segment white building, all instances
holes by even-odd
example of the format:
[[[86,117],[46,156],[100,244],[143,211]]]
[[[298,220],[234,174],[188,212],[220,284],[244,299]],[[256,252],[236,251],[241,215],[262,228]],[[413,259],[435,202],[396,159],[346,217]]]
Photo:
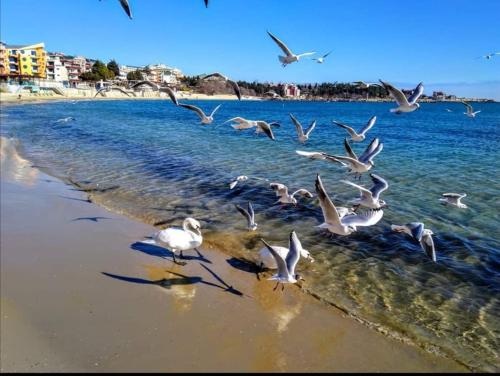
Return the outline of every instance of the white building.
[[[133,72],[137,70],[142,70],[142,68],[140,67],[130,66],[124,65],[120,65],[119,68],[120,75],[116,78],[123,81],[126,81],[127,79],[127,75],[128,73]]]
[[[169,67],[163,64],[156,64],[152,65],[148,65],[144,68],[150,72],[147,76],[147,79],[153,82],[160,83],[165,83],[174,85],[178,83],[178,81],[183,75],[179,69],[175,68]]]
[[[62,64],[61,58],[65,55],[56,53],[54,54],[50,54],[47,59],[46,76],[47,79],[59,82],[64,82],[62,83],[68,82],[69,78],[67,68]]]

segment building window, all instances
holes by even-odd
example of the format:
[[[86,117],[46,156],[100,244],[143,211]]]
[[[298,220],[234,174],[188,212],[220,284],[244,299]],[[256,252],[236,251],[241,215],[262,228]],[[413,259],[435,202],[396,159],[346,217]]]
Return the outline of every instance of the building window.
[[[17,63],[17,59],[14,57],[10,57],[9,60],[9,62],[13,63]]]
[[[36,64],[37,63],[37,59],[33,58],[31,59],[33,64],[34,62]]]
[[[11,54],[16,54],[17,52],[17,50],[11,50]]]
[[[31,55],[34,56],[36,55],[36,51],[31,51]]]

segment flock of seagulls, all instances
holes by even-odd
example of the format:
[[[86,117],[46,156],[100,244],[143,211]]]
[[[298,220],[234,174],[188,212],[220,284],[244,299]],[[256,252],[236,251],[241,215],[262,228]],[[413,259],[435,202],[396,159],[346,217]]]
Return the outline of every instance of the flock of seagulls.
[[[373,185],[369,188],[347,180],[339,181],[354,188],[359,192],[359,196],[351,200],[352,207],[336,207],[324,187],[320,174],[316,174],[315,191],[323,216],[323,222],[316,227],[324,230],[333,235],[348,236],[357,231],[359,227],[373,226],[380,222],[388,205],[380,196],[389,188],[388,182],[377,174],[369,173]],[[277,281],[274,291],[281,285],[296,283],[304,279],[295,271],[301,257],[314,263],[311,253],[304,249],[295,231],[290,231],[288,248],[270,245],[262,238],[264,246],[259,252],[259,264],[261,268],[277,269],[277,273],[268,279]],[[344,138],[344,147],[347,155],[332,155],[322,151],[307,151],[295,150],[298,155],[314,160],[320,160],[339,165],[356,178],[361,179],[362,175],[375,167],[374,158],[383,151],[383,143],[375,136],[358,158],[347,138]],[[195,218],[185,218],[182,228],[172,227],[156,232],[149,241],[170,249],[176,262],[175,253],[179,252],[182,259],[184,251],[195,249],[201,245],[203,240],[200,223]],[[398,105],[389,111],[396,114],[410,113],[420,108],[418,101],[424,90],[423,84],[419,83],[408,97],[399,89],[387,82],[379,80],[380,84],[358,81],[354,82],[359,88],[367,89],[371,86],[383,86]],[[390,225],[393,231],[407,234],[419,244],[424,252],[433,262],[437,261],[432,231],[420,222],[413,222],[402,225]],[[270,140],[277,141],[271,128],[281,124],[262,120],[249,120],[239,116],[230,119],[224,123],[230,122],[233,129],[240,131],[255,128],[257,133],[264,133]],[[301,188],[290,193],[286,185],[272,181],[269,185],[279,199],[274,203],[298,205],[297,196],[310,199],[315,196],[306,189]],[[283,67],[298,61],[303,57],[316,54],[315,52],[293,53],[286,44],[271,33],[267,31],[272,40],[280,47],[284,54],[277,56]],[[173,90],[167,87],[166,91],[174,105],[195,112],[199,117],[202,124],[208,125],[214,121],[214,116],[221,105],[217,106],[208,116],[197,106],[179,103]],[[337,121],[332,122],[347,132],[352,143],[365,142],[367,133],[374,127],[377,117],[373,116],[359,132],[349,126]],[[298,141],[303,144],[308,141],[317,124],[314,119],[306,130],[291,112],[290,118],[295,127]],[[245,208],[235,203],[235,209],[246,219],[248,231],[257,231],[258,225],[255,220],[255,213],[250,200]],[[467,194],[444,193],[440,199],[443,204],[450,205],[463,209],[468,208],[461,201]],[[242,97],[240,88],[236,82],[219,72],[203,76],[203,80],[213,78],[222,80],[230,84],[239,101]],[[229,183],[229,190],[250,179],[245,175],[239,175]],[[127,14],[132,19],[130,7],[127,0],[118,0]],[[467,117],[475,117],[480,111],[475,112],[467,102],[461,102],[467,107]],[[312,59],[321,65],[331,51],[321,57]],[[492,53],[483,57],[489,59],[500,53]],[[357,212],[360,207],[367,208],[364,212]],[[265,94],[280,97],[275,92]],[[204,0],[205,6],[208,7],[208,0]]]

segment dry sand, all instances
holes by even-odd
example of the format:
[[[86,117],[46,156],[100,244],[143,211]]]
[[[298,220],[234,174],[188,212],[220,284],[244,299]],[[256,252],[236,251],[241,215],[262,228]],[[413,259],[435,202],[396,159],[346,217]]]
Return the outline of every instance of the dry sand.
[[[202,248],[203,260],[194,252],[185,253],[190,257],[185,266],[174,265],[168,255],[162,257],[162,251],[154,247],[139,247],[133,244],[157,229],[113,213],[86,201],[86,195],[32,167],[29,162],[16,155],[12,143],[2,140],[1,191],[0,316],[0,355],[1,371],[326,371],[467,371],[455,362],[428,354],[418,349],[387,338],[304,293],[297,286],[288,286],[284,292],[273,292],[274,283],[264,280],[258,281],[255,274],[232,267],[227,261],[228,257],[214,249]]]

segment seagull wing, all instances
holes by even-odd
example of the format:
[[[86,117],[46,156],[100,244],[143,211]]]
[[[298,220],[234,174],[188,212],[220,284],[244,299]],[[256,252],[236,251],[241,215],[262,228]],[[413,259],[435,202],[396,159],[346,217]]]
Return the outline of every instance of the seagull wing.
[[[319,199],[319,203],[323,213],[324,221],[328,224],[337,225],[341,224],[339,215],[333,203],[327,194],[324,188],[319,173],[317,176],[315,183],[316,192]]]
[[[311,198],[314,196],[308,190],[304,189],[299,189],[291,194],[293,198],[296,194],[301,194],[299,195],[306,197]]]
[[[163,91],[167,92],[167,93],[172,101],[177,107],[179,104],[176,97],[175,93],[171,88],[167,87],[163,87],[158,90]]]
[[[431,258],[433,262],[436,262],[437,258],[436,257],[435,247],[432,236],[431,234],[424,234],[421,239],[420,242],[421,247],[429,258]]]
[[[316,54],[316,52],[305,52],[307,53],[298,54],[297,57],[308,56]]]
[[[257,125],[270,139],[275,140],[275,138],[272,130],[269,124],[263,121],[257,121]]]
[[[323,55],[323,59],[327,57],[332,51],[328,52],[327,54]]]
[[[236,204],[235,205],[236,208],[247,220],[249,228],[252,224],[252,218],[250,213],[246,210],[240,206]]]
[[[280,196],[285,197],[288,195],[288,188],[284,184],[278,183],[270,183],[270,187],[275,191],[276,195],[276,196]]]
[[[370,197],[372,196],[372,192],[368,189],[366,188],[351,182],[346,180],[342,180],[340,181],[346,184],[350,185],[360,190],[362,194],[362,195],[366,195]]]
[[[398,104],[398,105],[403,106],[409,107],[410,104],[409,104],[407,99],[405,95],[404,95],[402,91],[396,88],[392,85],[383,81],[379,80],[382,84],[384,87]]]
[[[419,83],[412,93],[410,97],[408,98],[408,102],[411,104],[415,104],[416,102],[423,93],[424,89],[423,82]]]
[[[208,78],[214,77],[221,78],[224,80],[228,80],[228,78],[220,73],[219,72],[215,72],[210,74],[209,74],[203,77],[202,79],[204,80]]]
[[[372,128],[375,123],[377,119],[376,115],[375,117],[374,115],[368,122],[366,126],[360,131],[360,135],[364,135]]]
[[[473,111],[473,109],[471,105],[463,101],[460,102],[465,105],[467,108],[467,113],[472,113]]]
[[[342,128],[343,128],[353,137],[357,136],[357,134],[354,129],[344,124],[334,121],[332,122]]]
[[[379,145],[379,140],[378,138],[374,138],[370,143],[363,153],[360,158],[357,158],[361,161],[367,161],[368,156],[374,152]]]
[[[309,136],[312,131],[313,131],[316,126],[316,120],[314,120],[306,130],[305,133],[306,136]]]
[[[213,116],[216,112],[221,106],[221,104],[219,104],[219,105],[215,107],[215,108],[212,112],[210,116],[210,117],[214,117]]]
[[[287,278],[289,273],[288,270],[286,262],[264,239],[261,239],[261,240],[274,258],[276,262],[278,271],[277,273],[278,277]]]
[[[343,163],[344,165],[350,164],[351,165],[358,168],[362,168],[363,167],[363,163],[355,159],[349,157],[339,156],[326,156],[326,159],[333,161]],[[342,162],[347,162],[345,163]]]
[[[419,222],[412,222],[405,225],[410,231],[412,235],[417,241],[421,241],[423,234],[424,228],[424,224]]]
[[[250,215],[250,220],[249,225],[251,225],[255,224],[255,214],[252,206],[250,200],[248,203],[248,212]]]
[[[206,8],[208,8],[209,0],[204,0],[204,1]]]
[[[132,17],[130,7],[128,1],[129,0],[119,0],[120,3],[122,7],[130,19],[132,19]]]
[[[304,151],[296,150],[296,153],[302,156],[309,157],[307,158],[313,159],[317,159],[322,160],[326,159],[326,157],[325,153],[319,152],[308,152]]]
[[[372,161],[374,157],[378,155],[383,149],[383,143],[380,143],[373,152],[367,156],[366,161],[362,161],[365,163],[369,161]]]
[[[235,81],[231,80],[228,79],[227,81],[232,87],[234,91],[236,96],[237,96],[240,101],[241,99],[241,91],[238,84]]]
[[[303,129],[299,121],[290,113],[289,115],[296,128],[297,133],[299,137],[303,137],[304,135]]]
[[[452,193],[445,193],[441,195],[444,197],[448,197],[459,198],[463,198],[467,196],[464,192],[464,194]]]
[[[383,210],[371,210],[363,214],[357,215],[352,215],[344,216],[341,220],[342,225],[355,227],[360,226],[371,226],[379,222],[383,215]]]
[[[378,200],[381,193],[386,190],[389,186],[386,180],[385,180],[379,176],[372,173],[371,172],[370,176],[374,184],[370,189],[370,191],[374,199]]]
[[[285,259],[286,266],[289,274],[295,277],[295,268],[300,258],[300,253],[302,249],[302,246],[295,232],[296,231],[291,231],[289,239],[289,251]]]
[[[237,117],[230,119],[224,122],[225,123],[232,122],[236,122],[241,124],[242,123],[248,123],[248,120],[245,119],[240,117]]]
[[[280,40],[268,31],[267,32],[269,35],[278,45],[287,56],[293,56],[293,54],[285,44]]]
[[[199,108],[193,105],[192,105],[180,103],[178,105],[182,107],[190,110],[193,111],[202,119],[207,116],[205,114],[200,108]]]
[[[354,151],[352,149],[350,145],[347,140],[348,139],[344,139],[344,146],[349,157],[354,159],[358,160],[358,158]]]

